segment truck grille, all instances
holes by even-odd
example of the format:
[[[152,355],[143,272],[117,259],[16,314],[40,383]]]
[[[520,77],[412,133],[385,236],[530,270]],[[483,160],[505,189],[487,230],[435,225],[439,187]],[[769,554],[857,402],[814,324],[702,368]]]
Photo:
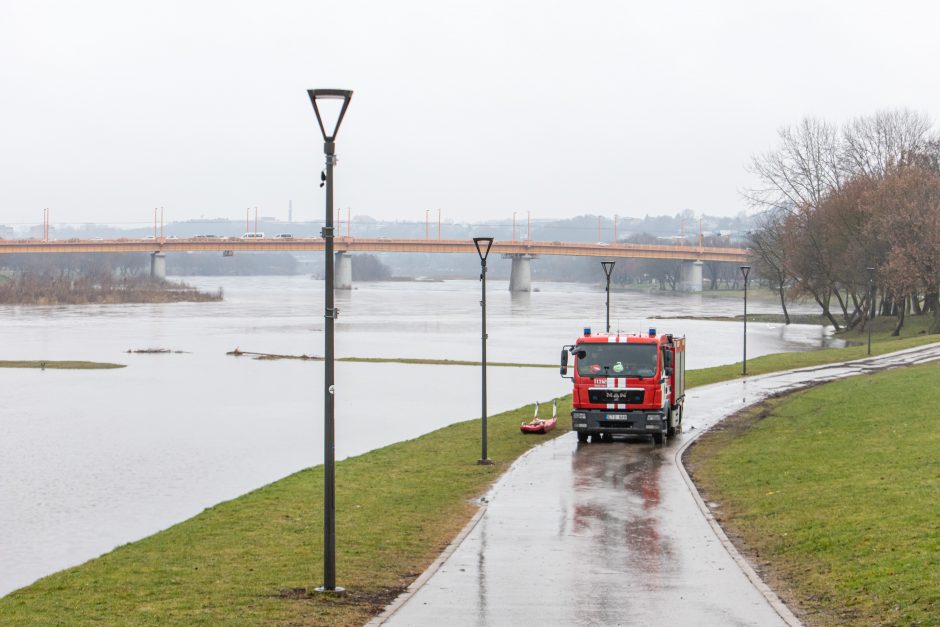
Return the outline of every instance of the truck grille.
[[[588,394],[590,403],[601,404],[615,403],[616,404],[639,404],[643,402],[644,394],[644,390],[608,389],[589,389]]]

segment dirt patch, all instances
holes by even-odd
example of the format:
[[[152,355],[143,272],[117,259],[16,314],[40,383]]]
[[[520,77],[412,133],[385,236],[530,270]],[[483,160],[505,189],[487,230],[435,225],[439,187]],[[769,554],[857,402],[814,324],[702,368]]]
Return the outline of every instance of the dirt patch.
[[[310,597],[313,593],[308,591],[306,588],[286,588],[277,591],[273,596],[277,598],[288,599],[301,599]]]
[[[379,612],[405,591],[406,587],[401,587],[346,591],[339,593],[327,594],[304,588],[286,588],[278,590],[272,596],[276,598],[291,600],[314,599],[320,603],[335,606],[359,606],[369,608],[375,613]]]

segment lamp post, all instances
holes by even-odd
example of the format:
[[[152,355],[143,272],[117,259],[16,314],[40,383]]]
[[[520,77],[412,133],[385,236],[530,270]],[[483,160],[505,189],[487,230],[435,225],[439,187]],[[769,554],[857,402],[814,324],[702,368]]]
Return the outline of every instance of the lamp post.
[[[604,270],[606,277],[606,332],[610,333],[610,284],[612,269],[615,265],[615,261],[602,261],[601,264]]]
[[[874,300],[874,281],[875,267],[868,267],[867,269],[869,281],[869,303],[868,326],[868,341],[867,354],[871,356],[871,328],[874,316],[874,309],[875,305]]]
[[[324,575],[323,585],[316,590],[322,592],[344,592],[343,588],[335,586],[335,481],[334,410],[335,399],[334,376],[334,322],[339,312],[334,307],[334,257],[333,196],[333,168],[336,162],[335,149],[335,138],[352,96],[352,90],[314,89],[307,92],[314,109],[323,138],[326,169],[324,179],[326,190],[325,225],[322,231],[325,247],[325,314],[324,387]]]
[[[746,367],[747,361],[746,341],[747,337],[747,300],[748,280],[748,276],[751,266],[743,265],[740,269],[744,278],[744,316],[743,349],[743,366],[742,375],[746,377],[747,371]]]
[[[474,237],[473,241],[481,261],[481,273],[480,278],[482,285],[482,298],[481,302],[482,314],[482,410],[481,458],[476,462],[482,465],[493,464],[487,454],[487,376],[486,345],[487,338],[486,325],[486,262],[494,237]]]

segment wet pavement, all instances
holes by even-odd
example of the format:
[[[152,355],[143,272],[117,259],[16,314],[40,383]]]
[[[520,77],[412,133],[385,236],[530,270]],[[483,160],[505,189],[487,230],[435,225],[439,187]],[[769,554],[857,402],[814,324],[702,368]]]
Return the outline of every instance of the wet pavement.
[[[687,394],[684,431],[663,447],[641,438],[579,445],[573,432],[539,446],[514,464],[485,497],[485,508],[440,564],[373,624],[418,626],[577,625],[791,625],[800,623],[759,580],[724,537],[690,483],[680,463],[681,452],[700,434],[723,417],[773,394],[829,380],[887,368],[940,359],[940,343],[870,359],[759,376],[692,389]]]

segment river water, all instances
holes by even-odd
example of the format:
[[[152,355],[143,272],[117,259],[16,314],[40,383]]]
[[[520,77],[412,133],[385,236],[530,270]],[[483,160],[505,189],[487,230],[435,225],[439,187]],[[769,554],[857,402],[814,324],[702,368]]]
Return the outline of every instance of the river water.
[[[195,515],[203,509],[322,461],[322,362],[292,360],[264,361],[225,355],[233,349],[271,353],[323,355],[323,283],[303,276],[289,277],[196,277],[186,281],[206,290],[224,289],[223,302],[98,306],[0,307],[0,359],[92,360],[127,364],[127,368],[103,371],[0,369],[3,393],[0,418],[0,595]],[[400,282],[358,284],[354,290],[337,293],[336,356],[480,359],[480,283],[471,280],[434,283]],[[446,425],[480,416],[480,367],[336,363],[336,452],[339,459],[417,436]],[[538,293],[510,295],[505,281],[487,281],[488,361],[555,364],[562,345],[573,342],[585,326],[604,329],[603,286],[557,283],[537,284]],[[689,294],[614,292],[611,297],[611,327],[626,332],[644,332],[649,326],[688,337],[688,368],[702,368],[741,360],[741,323],[668,318],[672,316],[723,316],[741,313],[741,300]],[[566,394],[570,388],[554,368],[488,368],[488,414]],[[818,348],[829,343],[826,331],[818,326],[749,323],[748,356]],[[749,312],[778,312],[776,302],[750,301]],[[146,347],[181,351],[168,354],[127,354]]]

